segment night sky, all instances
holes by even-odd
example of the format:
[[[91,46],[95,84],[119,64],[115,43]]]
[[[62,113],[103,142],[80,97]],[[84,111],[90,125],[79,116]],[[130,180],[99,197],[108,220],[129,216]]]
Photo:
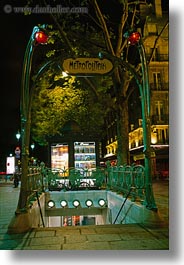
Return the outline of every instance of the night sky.
[[[0,171],[4,169],[6,158],[10,153],[14,153],[15,148],[18,144],[18,140],[16,138],[16,134],[19,129],[20,131],[20,90],[22,70],[23,60],[26,46],[30,37],[34,26],[41,24],[47,23],[49,20],[48,15],[31,15],[25,16],[22,14],[16,14],[8,8],[6,12],[7,4],[14,8],[16,1],[0,1],[1,32],[1,43],[0,41],[1,49],[1,60],[0,67],[1,69],[0,82],[1,89],[0,120]],[[19,0],[17,6],[21,6],[20,2]]]

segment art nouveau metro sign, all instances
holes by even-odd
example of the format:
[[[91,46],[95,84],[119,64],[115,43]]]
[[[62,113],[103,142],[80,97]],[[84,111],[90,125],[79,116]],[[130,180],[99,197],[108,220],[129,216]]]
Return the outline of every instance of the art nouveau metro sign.
[[[69,74],[74,75],[97,75],[95,74],[103,75],[108,73],[113,69],[113,65],[111,61],[107,59],[91,58],[78,58],[74,59],[72,58],[68,58],[63,61],[63,71],[64,71]]]

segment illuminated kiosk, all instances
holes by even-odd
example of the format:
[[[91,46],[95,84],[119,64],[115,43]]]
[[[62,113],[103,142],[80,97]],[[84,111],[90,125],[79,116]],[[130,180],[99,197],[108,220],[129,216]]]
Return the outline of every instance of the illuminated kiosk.
[[[49,157],[50,167],[54,172],[54,170],[62,172],[61,177],[68,178],[68,169],[74,168],[78,170],[83,172],[85,177],[89,177],[92,172],[92,170],[99,166],[99,144],[96,135],[96,137],[85,135],[81,131],[79,125],[74,121],[68,121],[63,127],[60,134],[54,136],[47,139],[49,143]],[[54,204],[53,208],[48,208],[46,203],[45,221],[45,225],[49,227],[56,226],[86,225],[98,223],[103,224],[107,213],[107,207],[103,207],[99,206],[91,207],[94,203],[88,199],[85,203],[85,198],[89,192],[86,195],[86,191],[69,191],[65,191],[63,195],[63,192],[46,193],[46,202],[48,197],[57,196],[56,202],[58,203],[60,200],[58,196],[62,196],[64,201],[61,202],[61,207],[60,205],[58,209]],[[71,195],[74,198],[79,196],[82,206],[78,208],[78,204],[70,205],[71,199]],[[90,196],[95,197],[99,194],[99,191],[91,191]],[[55,200],[55,197],[52,198]]]
[[[61,130],[61,135],[56,135],[47,139],[49,143],[49,160],[50,168],[55,169],[60,169],[77,168],[77,169],[81,168],[85,168],[89,170],[95,169],[100,164],[99,159],[99,143],[96,137],[85,135],[82,133],[78,125],[75,121],[70,121],[65,124]]]

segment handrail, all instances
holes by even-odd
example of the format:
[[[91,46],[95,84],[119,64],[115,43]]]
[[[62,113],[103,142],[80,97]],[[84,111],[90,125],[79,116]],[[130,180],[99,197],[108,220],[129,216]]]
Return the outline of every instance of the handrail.
[[[45,227],[43,216],[40,203],[39,199],[38,192],[36,189],[35,192],[38,204],[39,209],[42,222],[43,227]]]
[[[117,215],[113,223],[114,224],[115,224],[120,214],[120,213],[122,210],[130,194],[133,188],[134,190],[135,188],[136,187],[131,187],[129,191],[126,196],[125,200],[123,202]]]

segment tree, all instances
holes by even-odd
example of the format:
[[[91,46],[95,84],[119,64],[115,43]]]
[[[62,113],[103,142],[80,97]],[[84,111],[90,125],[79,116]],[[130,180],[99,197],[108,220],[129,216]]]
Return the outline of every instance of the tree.
[[[47,77],[52,76],[51,70],[45,72],[43,77],[41,77],[39,81],[35,90],[32,107],[32,132],[34,140],[43,145],[47,144],[47,140],[48,136],[52,136],[61,134],[61,130],[65,123],[72,120],[76,121],[84,135],[87,135],[95,137],[102,136],[104,131],[103,128],[104,122],[104,118],[106,113],[105,104],[101,103],[105,101],[105,97],[101,98],[101,102],[95,100],[96,96],[87,88],[84,86],[83,88],[81,83],[76,77],[72,76],[63,77],[61,74],[57,75],[53,72],[56,85],[53,80],[50,85],[49,78]],[[48,89],[51,84],[53,89]]]
[[[68,52],[68,56],[97,56],[100,50],[111,54],[111,55],[120,57],[122,48],[120,40],[123,36],[121,30],[128,17],[127,9],[127,5],[116,4],[116,12],[118,7],[123,7],[122,11],[124,11],[121,21],[121,29],[119,25],[119,29],[118,46],[115,54],[113,47],[117,30],[110,25],[107,26],[104,16],[108,18],[109,14],[103,16],[97,1],[89,1],[89,7],[91,12],[82,16],[77,13],[73,18],[73,14],[65,14],[65,19],[63,19],[62,13],[58,20],[52,13],[53,20],[58,29],[60,37],[62,40],[60,45],[69,48]],[[106,94],[108,99],[105,102],[106,110],[104,113],[106,114],[110,104],[116,113],[117,127],[118,151],[118,159],[119,163],[128,163],[127,155],[128,157],[128,121],[127,117],[128,111],[128,106],[126,96],[126,91],[123,90],[123,79],[126,84],[125,75],[127,76],[126,71],[123,78],[121,66],[119,69],[115,69],[113,76],[109,78],[111,85],[109,86],[113,92],[106,89],[108,88],[98,89],[103,87],[100,83],[99,79],[97,78],[92,82],[89,78],[83,77],[88,86],[88,90],[93,91],[96,97],[96,102],[94,105],[94,100],[87,98],[90,102],[89,106],[94,109],[91,113],[97,113],[99,111],[99,107],[102,103],[102,99]],[[55,57],[57,53],[56,49],[48,54],[51,58]],[[98,123],[92,128],[97,128],[97,124],[101,123],[99,118],[97,119]],[[49,127],[45,127],[44,131],[48,132]],[[115,93],[115,97],[108,97]],[[82,1],[83,4],[87,4],[87,1]],[[51,127],[55,126],[50,121]],[[90,114],[89,108],[86,113]],[[102,115],[100,111],[98,117]],[[88,119],[93,115],[88,115]],[[34,118],[35,122],[39,118]],[[45,5],[48,4],[44,0]],[[69,2],[72,6],[72,1]],[[43,123],[41,128],[44,128]],[[40,112],[38,116],[41,117]],[[61,52],[60,48],[57,49]],[[108,10],[110,14],[111,10]],[[113,21],[110,18],[109,21]],[[62,124],[61,122],[56,124]]]
[[[147,1],[142,0],[138,1],[128,0],[118,1],[103,1],[91,0],[89,1],[81,1],[81,6],[88,6],[88,13],[74,14],[69,13],[57,15],[51,14],[55,28],[57,28],[57,38],[55,38],[55,44],[57,48],[50,52],[51,58],[55,58],[55,56],[65,50],[65,55],[67,50],[67,56],[98,56],[100,51],[105,56],[110,56],[114,59],[119,59],[133,65],[139,74],[139,60],[137,56],[137,49],[128,46],[126,36],[127,32],[139,28],[143,28],[145,17],[140,17],[140,6],[144,6],[148,9]],[[118,149],[117,153],[118,163],[121,164],[129,163],[129,149],[128,145],[129,141],[128,137],[129,129],[128,104],[128,99],[130,94],[129,85],[134,76],[126,69],[124,69],[120,64],[116,66],[109,83],[111,83],[108,91],[107,89],[98,91],[98,86],[87,77],[84,77],[84,81],[88,84],[88,89],[94,92],[97,101],[101,104],[100,100],[103,94],[110,95],[108,103],[113,109],[116,114],[117,128],[117,133]],[[64,1],[65,6],[72,7],[76,6],[75,1]],[[48,1],[43,1],[46,6]],[[109,103],[113,101],[113,105]],[[99,85],[99,79],[97,83]]]
[[[106,18],[102,12],[102,9],[96,0],[91,0],[93,5],[96,13],[96,16],[99,22],[105,38],[106,42],[106,48],[109,53],[113,56],[121,59],[127,61],[129,56],[129,50],[127,47],[127,41],[124,35],[125,31],[132,29],[136,23],[138,10],[137,7],[140,1],[135,2],[129,1],[120,1],[119,8],[120,12],[116,27],[110,26],[113,21],[110,19]],[[117,136],[118,148],[117,152],[117,156],[118,164],[124,164],[129,163],[129,145],[128,147],[129,140],[128,136],[129,130],[128,107],[128,98],[127,94],[128,92],[129,84],[132,78],[127,71],[123,71],[121,66],[118,66],[115,70],[113,76],[113,88],[115,93],[116,99],[116,106]]]

